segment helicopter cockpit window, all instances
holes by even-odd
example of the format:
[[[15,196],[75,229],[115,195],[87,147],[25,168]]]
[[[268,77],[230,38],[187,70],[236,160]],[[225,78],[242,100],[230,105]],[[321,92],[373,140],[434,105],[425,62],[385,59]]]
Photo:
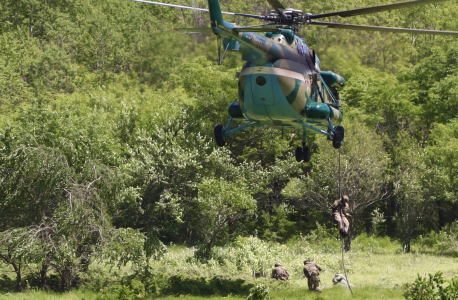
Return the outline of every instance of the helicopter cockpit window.
[[[304,56],[308,53],[308,48],[304,41],[300,38],[296,36],[295,35],[295,40],[297,45],[297,49],[298,53]]]

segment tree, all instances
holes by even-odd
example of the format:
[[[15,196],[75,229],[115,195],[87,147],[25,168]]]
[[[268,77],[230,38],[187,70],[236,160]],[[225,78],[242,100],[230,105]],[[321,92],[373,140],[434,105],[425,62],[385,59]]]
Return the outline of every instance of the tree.
[[[0,221],[0,231],[4,231],[12,228],[25,227],[38,224],[48,217],[52,216],[55,210],[62,204],[62,200],[65,199],[64,192],[66,184],[72,173],[65,158],[60,151],[50,148],[38,146],[40,147],[18,147],[10,152],[0,156],[0,176],[2,179],[0,182],[0,199],[4,216]]]
[[[426,169],[426,165],[424,161],[425,155],[425,151],[415,144],[412,148],[406,151],[405,156],[409,158],[409,161],[401,165],[395,173],[395,177],[393,181],[394,188],[393,195],[395,199],[396,207],[395,220],[397,227],[396,231],[405,252],[409,253],[411,249],[411,243],[419,229],[420,223],[426,218],[425,213],[428,209],[429,204],[426,200],[427,194],[425,191],[425,184],[430,170]]]
[[[210,254],[211,250],[214,243],[221,241],[227,236],[236,232],[235,227],[235,222],[239,219],[254,214],[256,206],[256,202],[253,198],[243,182],[241,181],[229,183],[222,179],[205,179],[198,186],[198,197],[196,200],[199,213],[197,217],[199,220],[199,225],[198,229],[206,245],[204,251],[200,254],[207,259]]]
[[[13,267],[16,277],[16,288],[19,292],[23,290],[22,272],[23,268],[28,266],[29,264],[37,261],[42,253],[41,245],[39,239],[41,228],[34,226],[28,226],[30,227],[13,228],[0,232],[0,260]]]
[[[458,158],[456,151],[458,144],[458,123],[455,118],[446,124],[433,124],[429,142],[425,148],[426,151],[425,156],[426,172],[424,172],[424,179],[423,184],[425,192],[424,197],[431,203],[430,218],[434,219],[437,229],[441,229],[448,222],[454,221],[456,217],[453,207],[456,203],[458,185],[458,181],[456,178],[458,174],[458,166],[456,162]]]

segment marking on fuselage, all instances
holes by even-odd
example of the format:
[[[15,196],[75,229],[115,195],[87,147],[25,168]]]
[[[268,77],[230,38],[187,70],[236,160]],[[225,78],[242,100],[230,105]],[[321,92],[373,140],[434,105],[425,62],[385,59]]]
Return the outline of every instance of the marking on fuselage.
[[[302,82],[295,80],[295,86],[293,90],[289,95],[285,95],[286,98],[289,104],[292,105],[296,99],[297,96]],[[297,111],[298,113],[300,112],[298,111]]]
[[[244,76],[248,75],[257,74],[262,73],[260,74],[265,74],[288,77],[300,80],[304,82],[304,77],[302,74],[288,70],[279,68],[269,67],[258,66],[256,67],[250,67],[243,69],[240,75],[240,76]]]

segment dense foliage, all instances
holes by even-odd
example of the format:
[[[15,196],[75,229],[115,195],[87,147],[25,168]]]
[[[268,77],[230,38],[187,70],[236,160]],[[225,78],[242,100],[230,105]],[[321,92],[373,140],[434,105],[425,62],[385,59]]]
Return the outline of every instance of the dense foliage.
[[[196,258],[202,261],[219,256],[212,248],[255,235],[265,241],[285,242],[302,234],[309,235],[329,222],[329,204],[338,197],[338,154],[322,136],[311,140],[312,163],[296,163],[292,152],[301,142],[266,128],[249,129],[231,137],[226,148],[218,148],[212,139],[213,125],[227,121],[227,105],[237,99],[237,80],[234,75],[243,66],[238,53],[229,54],[221,67],[217,65],[216,42],[212,36],[183,37],[171,31],[175,27],[204,26],[208,20],[205,14],[120,0],[5,0],[0,2],[0,248],[0,261],[16,272],[16,289],[23,289],[23,269],[31,270],[42,288],[51,287],[49,273],[57,274],[60,288],[65,291],[82,284],[85,272],[94,261],[122,265],[130,262],[140,268],[148,257],[159,258],[166,250],[164,245],[175,244],[197,247]],[[399,240],[407,252],[415,239],[430,247],[447,240],[447,231],[455,244],[439,249],[444,252],[456,251],[457,180],[458,100],[456,81],[458,74],[458,43],[451,37],[418,35],[369,33],[305,27],[299,33],[321,58],[322,68],[344,75],[348,83],[343,91],[346,137],[340,153],[342,168],[342,192],[352,197],[354,211],[353,236],[363,233],[385,235]],[[458,28],[456,0],[352,19],[363,24],[450,30]],[[316,13],[357,8],[348,1],[285,1],[285,5]],[[269,11],[267,3],[231,0],[222,4],[223,10],[249,13]],[[358,1],[358,7],[380,4],[377,0]],[[204,8],[207,1],[199,0],[195,4]]]
[[[429,278],[423,277],[418,275],[417,279],[413,283],[405,285],[406,290],[404,293],[405,298],[409,300],[425,300],[446,299],[453,300],[458,299],[458,281],[455,277],[449,282],[443,278],[442,272],[437,272],[435,275],[429,274]]]

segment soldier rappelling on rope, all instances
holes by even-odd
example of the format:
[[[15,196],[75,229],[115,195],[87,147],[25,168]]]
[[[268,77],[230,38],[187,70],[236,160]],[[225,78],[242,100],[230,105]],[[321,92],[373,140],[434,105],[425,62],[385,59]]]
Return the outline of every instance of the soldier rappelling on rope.
[[[346,237],[348,236],[349,232],[349,228],[350,222],[352,217],[350,213],[349,202],[349,197],[345,195],[340,198],[334,201],[332,205],[332,211],[334,220],[338,223],[341,236]]]
[[[349,200],[347,195],[342,196],[341,171],[340,152],[340,148],[339,150],[338,162],[339,168],[339,178],[338,176],[339,195],[342,197],[332,203],[332,211],[334,220],[338,223],[340,233],[342,237],[342,267],[344,271],[345,280],[350,291],[352,295],[354,295],[347,277],[347,273],[345,268],[344,255],[344,238],[349,236],[350,221],[352,217],[350,213]]]

